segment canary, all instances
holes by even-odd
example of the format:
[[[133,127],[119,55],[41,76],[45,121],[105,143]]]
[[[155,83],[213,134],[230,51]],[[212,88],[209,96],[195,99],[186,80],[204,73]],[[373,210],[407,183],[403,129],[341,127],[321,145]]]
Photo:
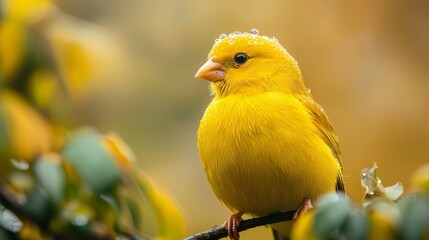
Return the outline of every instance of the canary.
[[[342,169],[342,160],[337,137],[324,111],[315,101],[303,82],[302,75],[296,61],[279,43],[276,38],[259,35],[258,31],[254,29],[249,32],[235,32],[228,35],[223,34],[217,39],[208,56],[208,60],[197,72],[195,76],[209,81],[214,98],[208,106],[200,122],[198,133],[198,142],[199,154],[208,180],[216,197],[234,213],[225,223],[230,238],[239,239],[237,229],[243,214],[254,216],[263,216],[277,212],[283,212],[297,209],[296,215],[312,207],[311,202],[322,194],[335,191],[344,191],[344,185]],[[275,224],[275,235],[288,235],[289,228],[285,224]]]

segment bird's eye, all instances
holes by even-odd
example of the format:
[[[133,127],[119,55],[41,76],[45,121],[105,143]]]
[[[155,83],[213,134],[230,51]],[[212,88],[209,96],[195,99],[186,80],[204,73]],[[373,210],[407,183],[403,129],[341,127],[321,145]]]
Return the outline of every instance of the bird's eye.
[[[234,62],[237,64],[241,64],[245,63],[248,59],[249,58],[247,54],[243,53],[238,53],[236,54],[235,54],[234,58]]]

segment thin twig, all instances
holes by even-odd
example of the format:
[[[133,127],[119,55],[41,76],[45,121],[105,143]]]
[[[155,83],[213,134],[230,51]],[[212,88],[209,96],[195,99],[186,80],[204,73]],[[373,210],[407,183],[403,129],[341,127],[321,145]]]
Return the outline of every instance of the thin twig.
[[[295,213],[294,209],[293,211],[290,211],[282,213],[277,213],[262,217],[255,218],[241,221],[241,222],[238,228],[238,232],[244,231],[248,229],[253,228],[260,226],[276,223],[284,221],[288,221],[292,220]],[[228,236],[228,232],[223,225],[221,226],[215,226],[210,230],[196,234],[183,240],[216,240]]]

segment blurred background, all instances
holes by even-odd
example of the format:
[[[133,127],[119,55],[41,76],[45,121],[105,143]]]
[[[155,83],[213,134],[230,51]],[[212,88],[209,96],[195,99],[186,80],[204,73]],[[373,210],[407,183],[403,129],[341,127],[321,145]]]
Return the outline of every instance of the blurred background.
[[[193,77],[197,69],[205,62],[206,56],[219,34],[256,28],[264,35],[277,37],[279,41],[297,60],[303,73],[305,82],[318,102],[324,107],[339,138],[344,160],[345,180],[348,194],[358,203],[364,195],[360,183],[360,171],[378,162],[379,174],[385,186],[401,181],[408,191],[410,175],[421,165],[429,161],[429,43],[429,2],[422,0],[404,1],[392,0],[350,2],[336,0],[328,1],[289,1],[224,0],[210,1],[182,0],[178,1],[114,0],[58,0],[54,3],[63,14],[60,19],[54,16],[31,19],[30,28],[40,35],[51,38],[55,49],[66,52],[65,58],[59,60],[69,64],[65,74],[71,78],[69,97],[74,100],[72,106],[64,102],[43,102],[47,107],[56,109],[55,114],[67,125],[87,124],[96,126],[103,132],[114,131],[120,134],[135,152],[143,170],[161,185],[172,193],[187,215],[189,234],[205,231],[215,224],[221,224],[231,214],[218,201],[211,191],[199,160],[196,143],[199,120],[210,100],[207,82]],[[243,239],[261,239],[271,234],[265,227],[243,233]],[[70,124],[70,116],[78,119]],[[10,39],[12,45],[18,43]]]

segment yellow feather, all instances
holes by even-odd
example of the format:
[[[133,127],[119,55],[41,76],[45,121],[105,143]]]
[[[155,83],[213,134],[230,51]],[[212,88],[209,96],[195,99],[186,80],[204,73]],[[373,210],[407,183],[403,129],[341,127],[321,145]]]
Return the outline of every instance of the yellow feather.
[[[261,216],[276,212],[298,209],[304,198],[315,199],[323,193],[335,191],[338,178],[342,186],[342,167],[337,138],[325,114],[314,101],[304,85],[297,63],[274,38],[245,33],[238,33],[218,40],[208,56],[222,65],[225,72],[225,78],[211,84],[215,97],[207,108],[201,121],[198,133],[198,144],[201,160],[214,193],[232,212],[240,212],[256,216]],[[246,53],[250,58],[240,66],[233,62],[236,53]]]

